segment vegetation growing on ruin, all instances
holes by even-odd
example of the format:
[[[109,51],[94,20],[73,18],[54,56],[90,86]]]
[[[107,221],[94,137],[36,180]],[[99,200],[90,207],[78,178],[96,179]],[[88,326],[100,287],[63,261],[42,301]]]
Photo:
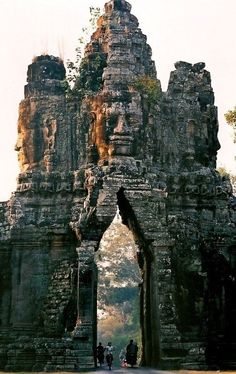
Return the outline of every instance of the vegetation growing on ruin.
[[[103,70],[106,65],[106,56],[104,53],[100,53],[96,53],[90,54],[88,58],[84,58],[81,63],[79,69],[79,73],[74,86],[74,91],[77,95],[82,96],[86,94],[92,94],[99,91],[102,85],[102,76]]]
[[[67,61],[67,76],[66,81],[67,85],[66,89],[68,97],[79,96],[87,94],[91,94],[99,89],[101,85],[101,76],[106,60],[104,55],[100,53],[96,53],[92,54],[88,57],[84,57],[85,46],[89,43],[90,37],[95,30],[96,29],[97,21],[101,14],[101,11],[99,7],[90,7],[90,18],[87,26],[82,28],[82,33],[78,40],[78,44],[75,50],[76,56],[74,62],[69,59]]]
[[[156,78],[151,77],[147,75],[143,75],[143,76],[138,77],[133,83],[132,87],[140,93],[147,101],[150,107],[153,107],[157,102],[160,98],[161,94],[161,88],[159,82]]]
[[[234,143],[236,143],[236,107],[235,105],[234,109],[228,111],[225,115],[226,122],[231,126],[233,127],[234,133]]]

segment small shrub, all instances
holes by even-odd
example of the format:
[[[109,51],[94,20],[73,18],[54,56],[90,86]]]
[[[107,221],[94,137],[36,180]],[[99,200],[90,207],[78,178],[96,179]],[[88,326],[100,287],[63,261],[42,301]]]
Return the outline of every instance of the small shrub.
[[[151,106],[155,105],[160,98],[161,94],[161,90],[160,85],[157,79],[151,77],[146,75],[137,78],[134,82],[132,86],[132,87],[140,93],[143,97],[147,99],[148,104]]]

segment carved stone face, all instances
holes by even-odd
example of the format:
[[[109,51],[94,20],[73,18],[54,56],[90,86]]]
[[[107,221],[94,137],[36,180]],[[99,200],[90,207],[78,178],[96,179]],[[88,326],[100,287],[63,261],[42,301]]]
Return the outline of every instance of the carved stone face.
[[[31,170],[45,165],[46,170],[51,170],[51,164],[53,164],[53,155],[55,151],[55,139],[57,128],[57,122],[55,118],[45,119],[35,103],[26,99],[20,106],[18,124],[18,136],[15,150],[18,151],[18,160],[21,171]]]
[[[24,141],[22,133],[19,133],[18,136],[17,141],[15,146],[15,150],[18,152],[18,159],[19,165],[21,172],[24,172],[28,170],[29,166],[29,161],[27,156],[27,152],[25,152],[24,147],[25,149],[24,142]]]

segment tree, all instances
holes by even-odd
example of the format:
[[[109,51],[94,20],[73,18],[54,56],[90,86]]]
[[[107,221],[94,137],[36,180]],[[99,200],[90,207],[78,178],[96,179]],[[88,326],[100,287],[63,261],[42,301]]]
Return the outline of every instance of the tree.
[[[234,133],[234,143],[236,143],[236,105],[233,110],[229,110],[225,115],[225,117],[227,124],[233,127]]]
[[[96,29],[97,21],[101,14],[101,9],[98,7],[90,7],[90,14],[89,25],[85,27],[82,28],[82,34],[78,39],[78,45],[75,50],[76,54],[76,56],[75,63],[68,59],[67,62],[67,69],[68,73],[67,76],[67,80],[71,88],[72,87],[73,88],[76,80],[78,76],[80,73],[80,67],[81,61],[83,57],[85,47],[88,43],[91,35],[95,30]]]

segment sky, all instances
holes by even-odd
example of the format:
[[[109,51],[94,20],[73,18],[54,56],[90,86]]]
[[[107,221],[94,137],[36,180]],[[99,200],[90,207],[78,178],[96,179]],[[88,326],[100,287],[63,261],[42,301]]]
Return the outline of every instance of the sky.
[[[219,124],[219,140],[221,144],[221,148],[218,154],[217,166],[224,166],[232,173],[236,174],[236,146],[233,142],[232,130],[225,122],[224,113],[236,106],[236,24],[235,20],[236,12],[236,0],[130,0],[132,7],[132,13],[138,18],[140,27],[153,51],[153,59],[156,63],[157,75],[161,82],[163,91],[166,90],[170,73],[174,68],[174,63],[179,60],[195,63],[202,61],[206,63],[206,68],[211,74],[213,89],[215,93],[215,104],[218,108]],[[75,49],[78,44],[78,39],[82,34],[82,28],[88,25],[90,6],[99,7],[103,9],[105,1],[101,0],[0,0],[0,70],[1,74],[0,87],[0,201],[7,201],[12,193],[16,188],[16,177],[19,172],[17,158],[17,153],[14,149],[17,137],[17,123],[19,102],[24,98],[24,86],[26,82],[27,67],[31,62],[33,57],[45,53],[61,57],[65,60],[75,60]]]

